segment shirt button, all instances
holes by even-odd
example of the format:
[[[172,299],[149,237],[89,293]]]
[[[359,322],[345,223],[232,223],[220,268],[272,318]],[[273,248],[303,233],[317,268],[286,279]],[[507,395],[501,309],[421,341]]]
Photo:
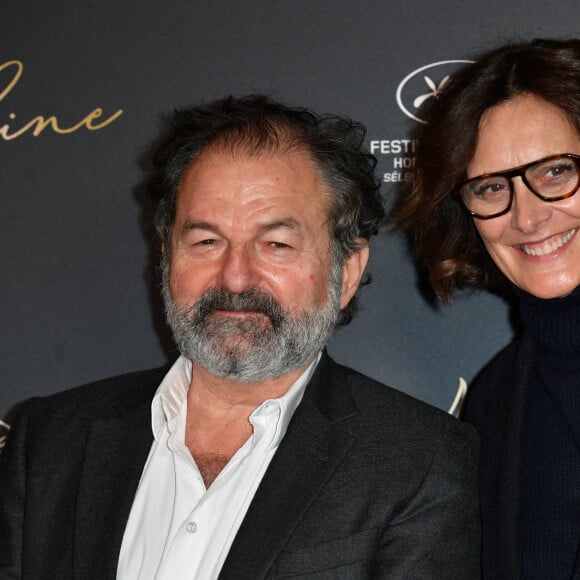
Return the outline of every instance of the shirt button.
[[[186,526],[187,531],[192,534],[197,532],[198,528],[197,524],[194,522],[188,522]]]

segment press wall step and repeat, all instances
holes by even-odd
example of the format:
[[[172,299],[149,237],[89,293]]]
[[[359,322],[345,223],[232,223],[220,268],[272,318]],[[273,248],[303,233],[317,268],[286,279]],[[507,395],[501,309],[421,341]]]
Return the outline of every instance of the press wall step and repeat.
[[[576,0],[511,2],[466,0],[442,0],[438,2],[362,0],[356,2],[321,0],[175,2],[101,0],[94,2],[3,0],[0,4],[0,195],[1,279],[0,416],[7,425],[14,405],[32,396],[44,395],[114,374],[161,365],[177,354],[165,327],[153,271],[155,251],[148,219],[152,208],[143,193],[143,159],[172,109],[230,94],[265,93],[290,104],[353,117],[368,127],[366,147],[375,154],[387,209],[414,171],[417,129],[423,122],[421,110],[451,74],[475,55],[501,43],[540,37],[572,37],[580,34],[580,3]],[[437,305],[424,290],[405,239],[387,224],[373,243],[370,267],[372,282],[360,292],[362,309],[353,323],[337,333],[328,350],[342,362],[443,409],[450,409],[460,384],[468,385],[478,369],[512,337],[511,310],[500,298],[483,292],[464,292],[449,306]]]

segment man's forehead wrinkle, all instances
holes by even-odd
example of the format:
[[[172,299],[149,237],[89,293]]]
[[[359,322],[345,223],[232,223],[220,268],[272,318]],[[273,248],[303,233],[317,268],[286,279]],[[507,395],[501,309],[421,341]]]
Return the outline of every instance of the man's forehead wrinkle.
[[[278,229],[288,229],[299,233],[303,233],[303,226],[299,221],[292,217],[284,217],[286,218],[260,221],[254,225],[253,229],[261,233],[266,233]],[[182,224],[182,232],[188,232],[194,230],[200,230],[209,231],[215,233],[221,233],[221,229],[219,225],[205,220],[189,219]]]
[[[281,228],[289,229],[294,231],[301,232],[303,231],[303,225],[299,221],[294,218],[290,217],[285,218],[272,220],[273,221],[267,221],[257,224],[257,229],[266,232]]]
[[[191,219],[187,219],[183,224],[182,228],[184,231],[188,231],[196,229],[206,230],[211,231],[216,231],[219,229],[217,225],[207,221],[203,220]]]

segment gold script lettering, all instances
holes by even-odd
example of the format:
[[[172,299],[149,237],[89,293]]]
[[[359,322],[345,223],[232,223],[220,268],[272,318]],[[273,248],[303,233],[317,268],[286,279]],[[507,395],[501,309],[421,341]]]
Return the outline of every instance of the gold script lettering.
[[[122,108],[100,122],[93,122],[103,117],[103,108],[96,108],[74,125],[66,127],[60,125],[57,117],[54,115],[47,117],[41,116],[37,116],[27,122],[18,129],[14,129],[7,123],[0,126],[0,137],[6,141],[9,141],[17,138],[30,131],[34,137],[38,137],[43,131],[49,127],[52,132],[57,134],[64,135],[73,133],[84,127],[90,131],[97,131],[109,125],[119,118],[123,112]],[[22,62],[15,60],[4,62],[0,67],[0,73],[5,70],[15,66],[15,71],[13,76],[6,86],[0,93],[0,103],[14,89],[21,77],[24,69]],[[8,116],[11,121],[16,120],[16,115],[11,112]]]

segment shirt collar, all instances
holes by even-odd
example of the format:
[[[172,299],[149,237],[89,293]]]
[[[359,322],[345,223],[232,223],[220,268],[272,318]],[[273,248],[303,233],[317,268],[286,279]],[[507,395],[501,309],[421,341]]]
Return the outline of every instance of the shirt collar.
[[[154,437],[158,441],[163,431],[165,424],[171,433],[173,431],[172,427],[176,422],[182,409],[184,409],[186,403],[188,390],[191,383],[192,371],[191,361],[181,355],[175,362],[163,379],[158,388],[152,402],[152,428]]]
[[[271,414],[277,410],[276,428],[267,447],[269,450],[277,447],[282,439],[285,435],[291,419],[296,409],[302,400],[306,387],[310,380],[323,353],[319,352],[312,362],[286,392],[285,394],[276,399],[268,399],[255,409],[250,416],[250,421],[253,425],[255,434],[258,435],[257,430],[257,424],[260,420],[260,418]]]
[[[158,441],[165,424],[171,432],[186,403],[188,390],[191,383],[192,373],[192,365],[190,360],[181,355],[175,362],[163,379],[152,401],[152,429],[154,437]],[[261,418],[272,413],[272,409],[279,410],[276,428],[268,448],[275,448],[284,436],[286,432],[291,419],[303,396],[306,388],[323,353],[319,352],[312,362],[286,392],[279,398],[266,400],[251,413],[250,420],[253,424]]]

